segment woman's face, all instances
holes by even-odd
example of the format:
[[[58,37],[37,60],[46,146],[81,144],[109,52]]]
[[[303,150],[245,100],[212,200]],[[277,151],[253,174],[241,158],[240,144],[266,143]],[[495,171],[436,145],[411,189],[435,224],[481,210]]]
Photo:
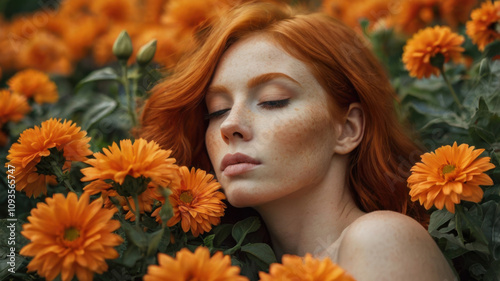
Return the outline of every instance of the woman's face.
[[[293,193],[307,190],[321,184],[332,165],[338,125],[333,119],[328,105],[330,101],[326,93],[304,63],[291,56],[276,45],[264,35],[255,35],[238,42],[229,48],[223,56],[217,68],[206,96],[206,103],[209,115],[209,124],[206,134],[207,149],[216,174],[231,204],[240,207],[250,206],[255,207],[287,196]]]

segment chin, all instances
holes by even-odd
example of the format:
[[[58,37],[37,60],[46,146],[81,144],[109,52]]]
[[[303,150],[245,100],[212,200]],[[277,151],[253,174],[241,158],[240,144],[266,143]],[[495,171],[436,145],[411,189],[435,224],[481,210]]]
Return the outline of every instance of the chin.
[[[240,208],[249,207],[253,207],[257,205],[263,203],[257,198],[262,198],[262,196],[258,196],[255,194],[250,194],[240,189],[234,189],[230,190],[224,189],[225,193],[226,196],[228,201],[232,206]]]

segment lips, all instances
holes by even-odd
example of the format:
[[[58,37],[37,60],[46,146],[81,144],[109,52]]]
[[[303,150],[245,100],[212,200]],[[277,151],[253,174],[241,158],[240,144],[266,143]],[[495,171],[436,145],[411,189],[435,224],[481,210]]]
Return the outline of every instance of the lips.
[[[229,176],[231,175],[235,175],[243,173],[256,166],[257,165],[261,164],[259,161],[247,155],[240,153],[236,153],[234,154],[226,154],[222,160],[220,168],[223,173]]]

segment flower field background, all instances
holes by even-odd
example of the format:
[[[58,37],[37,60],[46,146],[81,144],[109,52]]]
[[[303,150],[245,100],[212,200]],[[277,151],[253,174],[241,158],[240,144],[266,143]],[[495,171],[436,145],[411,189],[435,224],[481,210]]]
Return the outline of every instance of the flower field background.
[[[208,171],[178,166],[167,149],[137,137],[138,116],[152,86],[171,73],[172,68],[209,22],[243,0],[99,0],[29,1],[9,0],[0,2],[0,132],[0,280],[147,280],[185,280],[178,276],[196,276],[203,279],[218,276],[223,280],[273,280],[299,273],[315,280],[353,280],[341,268],[327,260],[316,260],[310,255],[303,257],[287,256],[277,263],[259,218],[254,216],[232,223],[224,219],[230,209],[218,183]],[[412,171],[408,181],[409,196],[423,205],[431,215],[428,230],[461,280],[500,280],[500,1],[458,0],[326,0],[287,2],[328,13],[358,31],[361,39],[358,46],[345,46],[345,56],[355,56],[360,47],[370,46],[386,68],[397,96],[394,102],[400,116],[424,151],[416,153],[411,161],[401,160],[400,168]],[[321,265],[325,272],[313,271]]]

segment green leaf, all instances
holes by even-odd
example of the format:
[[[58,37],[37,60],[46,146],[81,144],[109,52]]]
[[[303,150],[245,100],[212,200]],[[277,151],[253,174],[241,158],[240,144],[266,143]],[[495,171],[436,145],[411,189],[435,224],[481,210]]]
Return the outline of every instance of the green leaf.
[[[122,223],[121,225],[129,241],[130,241],[135,245],[141,249],[147,249],[148,244],[148,240],[145,233],[140,229],[134,225],[134,226],[128,223]]]
[[[141,250],[137,246],[133,244],[129,244],[121,259],[121,263],[129,267],[133,267],[140,258],[141,260],[142,255]]]
[[[92,72],[86,77],[79,82],[74,90],[78,91],[80,87],[87,83],[93,82],[96,81],[120,81],[119,77],[115,70],[114,69],[110,67],[106,67]]]
[[[118,104],[115,100],[105,96],[101,94],[100,100],[86,111],[83,117],[82,122],[82,127],[87,130],[94,124],[102,119],[108,115],[116,109]]]
[[[160,243],[164,233],[164,228],[161,228],[161,229],[155,232],[146,234],[149,242],[150,240],[147,251],[147,256],[151,256],[151,255],[155,254],[158,249],[158,247]]]
[[[500,260],[500,206],[498,202],[490,201],[481,204],[484,214],[484,219],[483,217],[481,228],[486,237],[489,242],[490,251],[494,259]]]
[[[445,209],[441,209],[443,210],[437,210],[432,213],[430,217],[430,222],[428,228],[428,232],[432,234],[435,231],[440,227],[451,220],[454,216],[454,215]]]
[[[231,235],[232,227],[232,225],[230,224],[222,224],[217,226],[213,229],[213,231],[215,236],[213,241],[213,245],[216,247],[219,247],[228,236]]]
[[[215,235],[216,234],[212,234],[210,235],[206,236],[208,237],[203,238],[203,245],[209,248],[209,249],[213,249],[214,245],[213,246],[213,242]]]
[[[254,257],[255,258],[259,261],[263,263],[264,263],[264,268],[259,268],[262,270],[266,270],[269,268],[270,264],[278,262],[273,251],[269,245],[264,243],[254,243],[252,244],[247,244],[241,247],[241,251],[244,252],[248,253],[250,258]]]
[[[496,40],[486,46],[483,52],[483,55],[486,57],[491,59],[492,58],[498,55],[500,55],[500,41],[498,40]]]
[[[236,223],[233,227],[232,230],[232,236],[240,245],[247,234],[257,231],[260,227],[261,225],[260,221],[258,217],[252,216]]]

